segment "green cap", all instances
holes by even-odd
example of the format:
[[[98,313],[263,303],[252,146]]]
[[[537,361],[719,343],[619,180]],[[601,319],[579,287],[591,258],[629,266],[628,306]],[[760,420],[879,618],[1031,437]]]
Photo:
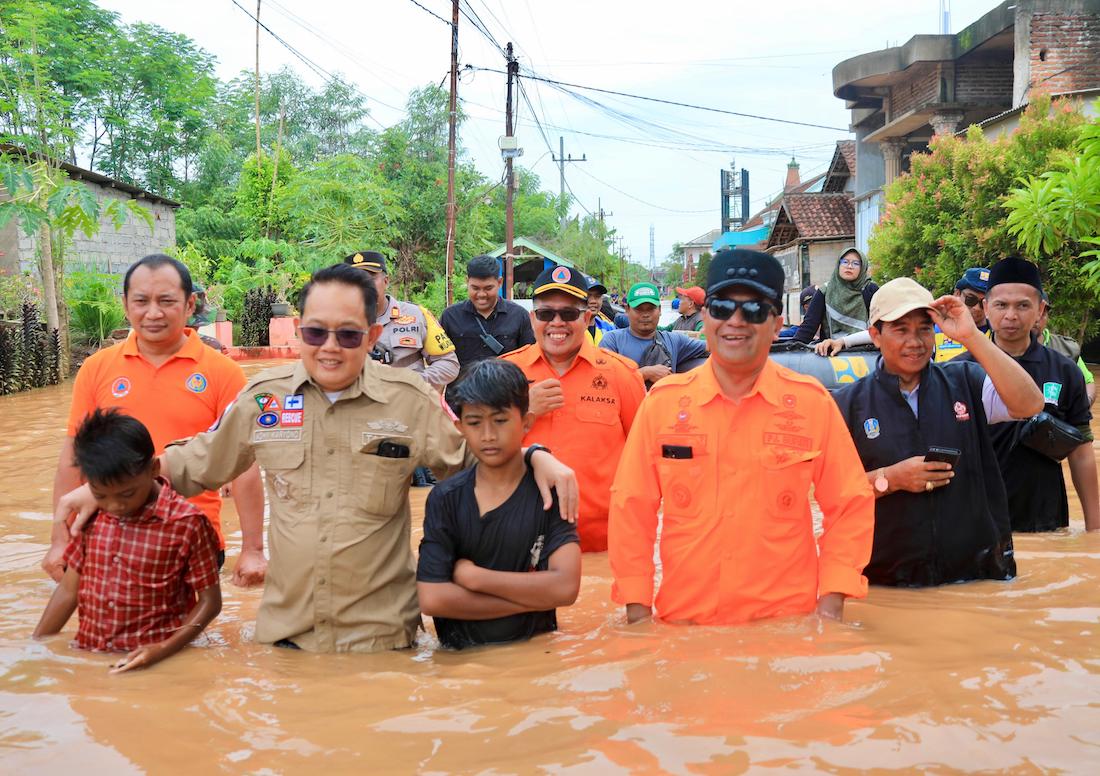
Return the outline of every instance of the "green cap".
[[[659,292],[655,284],[647,282],[640,282],[635,284],[629,289],[626,301],[627,305],[635,308],[642,304],[647,303],[653,304],[659,307],[661,302]]]

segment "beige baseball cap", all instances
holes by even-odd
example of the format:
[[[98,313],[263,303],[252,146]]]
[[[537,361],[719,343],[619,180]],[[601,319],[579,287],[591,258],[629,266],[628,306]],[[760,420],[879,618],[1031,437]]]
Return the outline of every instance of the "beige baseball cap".
[[[915,310],[921,309],[934,310],[932,305],[934,298],[929,291],[912,279],[903,277],[892,280],[881,286],[871,299],[869,310],[869,326],[881,321],[894,321]]]

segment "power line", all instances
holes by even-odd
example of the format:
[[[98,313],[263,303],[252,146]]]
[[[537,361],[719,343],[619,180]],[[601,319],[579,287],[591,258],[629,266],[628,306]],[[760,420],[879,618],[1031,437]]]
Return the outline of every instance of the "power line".
[[[672,213],[691,214],[713,213],[715,208],[709,208],[701,210],[686,210],[670,208],[655,204],[641,199],[621,189],[598,178],[582,168],[577,168],[578,170],[599,183],[629,198],[647,206]]]
[[[415,5],[427,13],[434,17],[448,26],[452,26],[450,21],[440,16],[416,0],[409,0]]]
[[[765,121],[844,132],[849,132],[848,128],[842,128],[746,113],[658,98],[555,80],[536,75],[531,70],[524,74],[524,78],[548,83],[561,87],[573,88],[675,106]],[[506,74],[502,71],[470,65],[465,68],[501,74]]]
[[[329,82],[336,82],[336,77],[311,60],[292,46],[262,22],[249,11],[238,3],[237,0],[230,0],[233,4],[249,17],[255,21],[257,25],[263,29],[285,48],[312,70],[316,75]],[[381,122],[368,111],[367,116],[383,130],[387,129]]]

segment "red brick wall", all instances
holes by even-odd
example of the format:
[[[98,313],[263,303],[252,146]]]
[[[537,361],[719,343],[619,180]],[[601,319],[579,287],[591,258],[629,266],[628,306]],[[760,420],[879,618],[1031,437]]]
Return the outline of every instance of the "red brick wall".
[[[986,62],[958,63],[956,67],[955,93],[957,102],[981,105],[1003,105],[1007,108],[1011,105],[1013,86],[1013,67],[1011,59],[1000,62]]]
[[[939,91],[939,69],[934,67],[922,72],[914,73],[911,77],[897,84],[891,88],[891,111],[890,120],[894,120],[912,109],[929,103],[938,101]]]
[[[1084,89],[1100,88],[1100,15],[1036,14],[1032,17],[1030,35],[1030,89],[1044,92],[1059,93]]]

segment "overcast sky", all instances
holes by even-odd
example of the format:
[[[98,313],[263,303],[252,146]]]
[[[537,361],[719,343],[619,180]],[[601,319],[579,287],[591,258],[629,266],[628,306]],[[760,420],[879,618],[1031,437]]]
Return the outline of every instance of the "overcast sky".
[[[720,225],[719,170],[732,162],[749,170],[752,211],[781,189],[790,157],[797,158],[803,179],[825,170],[837,140],[847,138],[848,113],[832,93],[831,68],[845,58],[906,42],[913,35],[938,33],[940,0],[877,0],[754,2],[739,0],[584,0],[463,0],[500,44],[514,42],[521,67],[545,78],[768,117],[818,124],[836,129],[809,128],[574,90],[603,106],[591,106],[544,83],[525,80],[527,100],[519,99],[517,136],[524,153],[521,163],[539,175],[544,187],[557,192],[560,178],[537,118],[557,155],[559,136],[564,136],[566,153],[588,161],[566,165],[566,180],[577,200],[573,213],[595,212],[601,204],[633,260],[649,264],[651,224],[658,264],[677,241],[686,241]],[[428,82],[441,83],[449,70],[450,27],[410,0],[262,0],[260,20],[324,72],[345,74],[366,94],[376,128],[400,121],[407,92]],[[119,13],[123,22],[145,21],[188,36],[218,59],[218,76],[225,80],[254,67],[256,25],[232,0],[98,0],[101,6]],[[461,138],[477,166],[492,180],[503,175],[497,139],[504,131],[505,76],[472,71],[461,78],[459,93],[469,117]],[[459,24],[460,64],[503,70],[502,54],[463,16]],[[265,31],[261,36],[261,71],[289,65],[316,86],[324,80]],[[951,5],[951,31],[957,32],[997,5],[994,0],[955,0]],[[423,7],[450,21],[450,0],[417,0]],[[237,0],[254,14],[256,0]]]

